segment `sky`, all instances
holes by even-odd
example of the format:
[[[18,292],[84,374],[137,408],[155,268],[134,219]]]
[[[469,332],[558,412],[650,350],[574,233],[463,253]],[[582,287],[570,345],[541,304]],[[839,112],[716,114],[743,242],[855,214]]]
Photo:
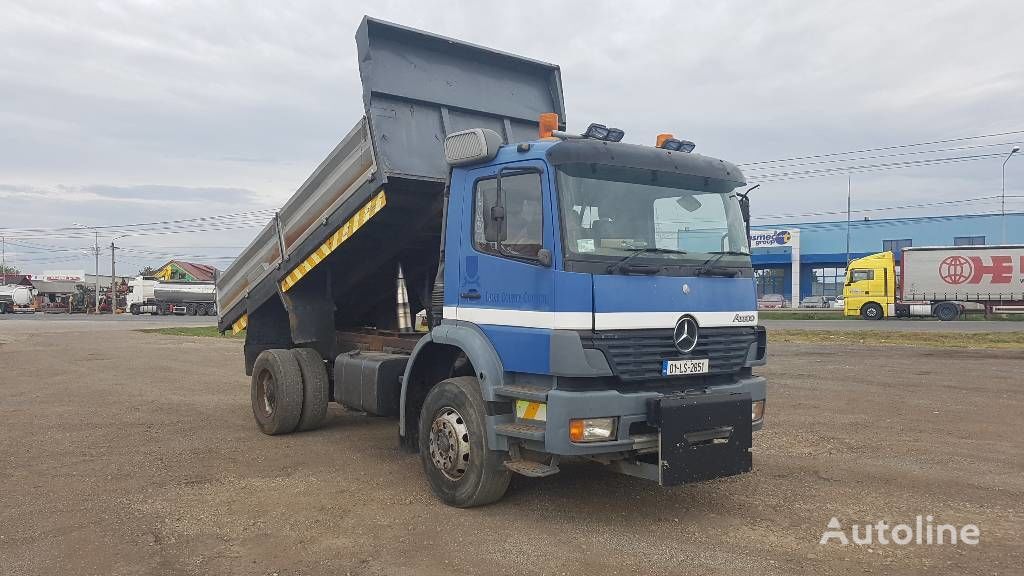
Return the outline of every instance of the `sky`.
[[[1017,29],[1024,18],[1024,2],[960,2],[632,1],[495,2],[301,1],[289,2],[213,1],[61,2],[0,0],[0,199],[0,232],[7,241],[7,261],[29,271],[94,268],[87,228],[211,216],[219,231],[127,236],[114,240],[128,272],[178,256],[223,267],[252,239],[273,208],[280,207],[363,114],[353,34],[364,14],[560,65],[570,132],[596,121],[625,129],[627,142],[652,143],[658,133],[669,132],[697,143],[697,152],[740,163],[751,183],[764,182],[752,196],[755,224],[846,218],[827,213],[845,211],[848,180],[843,170],[813,178],[767,175],[968,155],[987,158],[851,174],[853,209],[893,207],[980,198],[987,200],[871,213],[873,218],[999,210],[1002,158],[1024,133],[843,157],[839,164],[755,163],[787,158],[1024,131],[1024,46]],[[1024,152],[1006,163],[1006,195],[1024,197]],[[108,246],[115,232],[102,228],[97,242]],[[1008,208],[1024,211],[1024,198],[1010,198]],[[109,273],[109,249],[101,257],[100,273]],[[82,233],[53,229],[81,225]]]

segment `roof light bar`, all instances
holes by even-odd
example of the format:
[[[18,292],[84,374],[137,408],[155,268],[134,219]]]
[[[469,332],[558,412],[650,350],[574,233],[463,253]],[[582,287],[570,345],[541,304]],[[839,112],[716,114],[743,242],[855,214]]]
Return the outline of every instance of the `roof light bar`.
[[[681,151],[689,154],[695,147],[695,143],[687,140],[676,139],[672,134],[666,133],[657,135],[656,147],[672,151]]]
[[[624,131],[617,128],[609,128],[602,124],[595,123],[591,123],[583,134],[582,137],[605,141],[618,142],[624,137]]]

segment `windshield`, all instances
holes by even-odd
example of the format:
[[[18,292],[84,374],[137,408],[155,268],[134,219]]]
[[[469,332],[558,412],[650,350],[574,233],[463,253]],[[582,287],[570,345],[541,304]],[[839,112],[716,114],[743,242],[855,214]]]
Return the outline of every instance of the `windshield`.
[[[583,163],[559,165],[557,176],[567,258],[614,261],[638,252],[634,260],[657,261],[662,264],[702,264],[710,258],[717,258],[716,267],[750,266],[748,242],[737,198],[732,193],[733,183],[724,181],[660,171]]]

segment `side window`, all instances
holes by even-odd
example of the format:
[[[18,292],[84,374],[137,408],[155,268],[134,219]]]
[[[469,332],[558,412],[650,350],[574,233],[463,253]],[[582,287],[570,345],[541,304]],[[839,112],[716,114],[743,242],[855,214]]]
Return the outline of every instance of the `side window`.
[[[874,280],[874,270],[855,269],[851,271],[851,282],[856,282],[864,280]]]
[[[473,224],[473,240],[475,248],[480,251],[506,257],[535,258],[543,246],[542,227],[543,210],[542,201],[541,174],[536,172],[526,172],[502,176],[502,187],[506,218],[507,238],[500,243],[486,241],[484,232],[485,220],[490,217],[491,209],[496,204],[497,186],[497,178],[491,178],[478,181],[475,186],[474,195]]]

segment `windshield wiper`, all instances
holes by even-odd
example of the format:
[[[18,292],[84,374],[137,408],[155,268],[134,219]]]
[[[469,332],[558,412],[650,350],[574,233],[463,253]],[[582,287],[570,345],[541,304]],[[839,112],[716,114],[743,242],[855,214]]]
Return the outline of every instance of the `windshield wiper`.
[[[614,264],[608,266],[607,272],[611,273],[615,273],[620,271],[634,258],[642,254],[660,253],[671,254],[686,254],[686,251],[665,248],[653,247],[632,249],[632,253],[622,259]],[[656,272],[658,268],[654,268],[653,271]]]
[[[724,257],[728,255],[745,256],[749,256],[749,252],[744,252],[730,250],[726,251],[722,251],[710,252],[715,255],[707,259],[696,271],[696,276],[712,276],[735,277],[739,272],[738,270],[725,268],[716,268],[713,266]]]

